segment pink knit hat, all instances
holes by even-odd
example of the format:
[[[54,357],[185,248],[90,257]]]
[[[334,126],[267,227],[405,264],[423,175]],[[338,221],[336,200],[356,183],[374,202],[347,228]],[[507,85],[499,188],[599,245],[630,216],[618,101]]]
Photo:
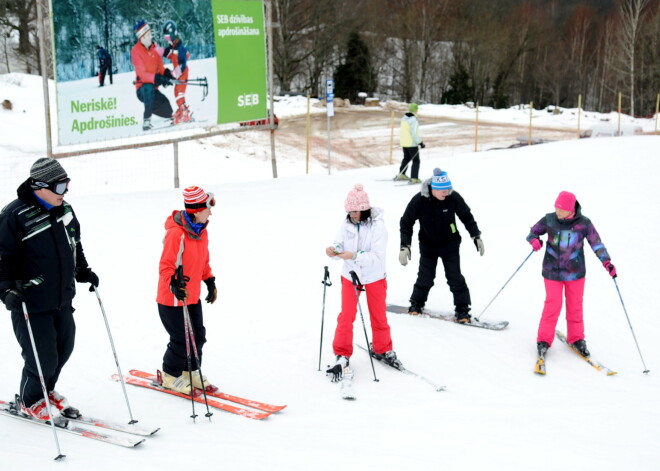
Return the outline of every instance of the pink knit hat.
[[[562,191],[558,196],[555,203],[555,208],[567,211],[574,212],[576,205],[576,197],[573,193]]]
[[[363,184],[356,184],[352,190],[348,194],[345,201],[345,209],[347,212],[356,211],[362,211],[367,210],[371,208],[369,200],[367,193],[363,189]]]

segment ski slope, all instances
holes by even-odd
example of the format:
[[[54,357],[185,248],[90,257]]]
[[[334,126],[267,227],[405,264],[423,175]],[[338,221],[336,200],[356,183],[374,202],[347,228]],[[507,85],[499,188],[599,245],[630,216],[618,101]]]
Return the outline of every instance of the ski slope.
[[[168,469],[207,467],[232,470],[547,470],[573,469],[654,471],[659,469],[660,398],[660,318],[657,312],[658,273],[657,222],[660,135],[568,141],[514,149],[423,159],[422,176],[430,175],[436,165],[445,170],[474,213],[487,251],[480,258],[469,238],[461,245],[462,267],[472,294],[474,315],[482,311],[532,249],[524,240],[530,227],[552,207],[559,190],[573,191],[597,228],[619,274],[617,281],[650,375],[646,375],[613,281],[588,248],[585,299],[586,340],[593,357],[619,373],[610,377],[593,369],[558,341],[549,349],[546,377],[534,375],[536,331],[544,298],[540,254],[533,254],[481,318],[485,320],[507,320],[511,324],[501,332],[467,328],[438,320],[389,314],[394,347],[405,366],[448,388],[439,393],[427,384],[376,363],[378,382],[374,382],[368,355],[357,348],[352,356],[356,401],[341,400],[339,388],[318,368],[324,267],[328,265],[333,285],[326,290],[322,367],[333,361],[331,343],[340,303],[340,265],[323,254],[344,217],[343,198],[356,182],[363,183],[373,205],[384,209],[388,232],[388,303],[406,304],[415,281],[419,250],[413,245],[412,262],[405,268],[398,263],[398,220],[417,188],[376,181],[396,174],[395,166],[304,175],[304,162],[282,163],[298,175],[269,179],[270,162],[241,156],[241,148],[225,149],[232,159],[207,144],[191,144],[181,150],[182,186],[198,184],[215,193],[217,202],[209,227],[211,259],[218,289],[218,302],[204,306],[208,342],[204,350],[204,374],[228,393],[289,407],[260,422],[217,411],[210,422],[201,415],[193,424],[187,400],[126,386],[134,416],[143,424],[162,429],[138,448],[128,450],[66,434],[58,434],[67,470]],[[102,157],[86,156],[61,161],[72,180],[67,198],[80,218],[85,253],[101,283],[99,288],[124,373],[132,368],[153,371],[160,366],[168,336],[159,321],[155,302],[158,267],[165,217],[182,206],[181,190],[169,189],[170,151],[159,148],[111,154],[112,166]],[[60,379],[57,389],[87,415],[128,422],[128,413],[120,385],[109,379],[116,369],[97,299],[82,286],[74,302],[78,332],[75,350]],[[56,454],[51,430],[0,417],[0,470],[44,469]],[[33,142],[40,123],[37,87],[28,105],[36,130],[14,128],[13,134],[0,139],[1,204],[9,202],[44,147]],[[7,401],[17,392],[22,362],[8,312],[0,318],[0,356],[4,361],[0,398]],[[440,275],[428,301],[429,308],[448,312],[453,308],[447,286]],[[130,179],[116,180],[114,162],[133,172]],[[0,110],[0,129],[7,129],[17,116]],[[355,342],[365,343],[359,316],[354,327]],[[563,314],[557,327],[565,330]]]

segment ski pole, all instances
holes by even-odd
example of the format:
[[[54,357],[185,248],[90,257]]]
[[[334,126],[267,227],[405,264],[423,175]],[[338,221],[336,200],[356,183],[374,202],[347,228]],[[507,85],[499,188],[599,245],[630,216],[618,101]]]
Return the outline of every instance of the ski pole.
[[[511,276],[497,293],[479,315],[478,317],[475,317],[475,320],[479,322],[480,318],[484,313],[497,297],[504,289],[511,280],[520,269],[530,257],[534,252],[534,250],[532,250],[514,272]]]
[[[628,314],[622,297],[616,280],[616,276],[612,278],[615,284],[617,292],[623,308],[624,312],[632,334],[634,340],[642,362],[644,369],[643,373],[647,375],[650,371],[646,366],[638,343]]]
[[[319,354],[319,358],[318,371],[321,371],[321,365],[322,345],[323,341],[324,319],[324,315],[326,296],[326,288],[333,285],[329,278],[329,273],[328,266],[324,266],[324,278],[322,282],[324,286],[323,291],[323,300],[322,311],[321,328],[320,343]]]
[[[35,360],[37,367],[42,390],[49,417],[58,454],[54,460],[59,460],[65,458],[61,451],[57,434],[54,417],[53,417],[43,374],[30,321],[26,304],[24,301],[22,304],[22,308],[28,331]],[[39,284],[41,281],[37,283],[31,283],[35,280],[31,280],[29,284]]]
[[[204,380],[201,368],[201,361],[198,354],[192,323],[187,305],[187,304],[184,300],[184,326],[186,330],[187,340],[189,337],[198,368],[197,369],[204,398],[207,411],[205,415],[211,422],[211,417],[213,414],[209,408],[208,399],[204,385]],[[191,384],[191,398],[194,394],[194,384]],[[191,381],[193,381],[192,371],[189,373]],[[189,370],[191,369],[191,365],[189,362]]]
[[[188,368],[189,376],[192,382],[192,370],[190,341],[187,328],[187,319],[186,315],[187,311],[187,305],[183,300],[184,308],[183,313],[184,331],[186,350],[186,359]],[[178,265],[176,273],[177,288],[184,289],[187,281],[184,275],[183,269],[183,265]],[[194,388],[191,382],[191,403],[192,411],[191,418],[193,418],[193,423],[198,415],[195,413]]]
[[[125,384],[125,380],[121,370],[118,358],[113,339],[107,318],[101,298],[97,287],[92,285],[93,291],[95,292],[103,317],[108,335],[110,343],[114,358],[117,368],[118,374],[121,380],[122,389],[127,406],[129,414],[130,420],[129,424],[134,424],[138,422],[138,420],[134,419],[127,394]]]
[[[359,300],[359,291],[363,291],[365,290],[362,286],[358,277],[355,271],[349,271],[353,282],[357,303],[358,308],[362,322],[366,341],[368,350],[375,382],[379,381],[376,376],[375,369],[373,361],[373,353],[370,341],[369,342],[364,319]]]

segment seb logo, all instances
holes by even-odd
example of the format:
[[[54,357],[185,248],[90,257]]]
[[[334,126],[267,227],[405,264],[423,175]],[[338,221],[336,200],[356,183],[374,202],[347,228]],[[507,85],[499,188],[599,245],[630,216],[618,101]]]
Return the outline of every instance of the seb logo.
[[[259,94],[242,94],[244,95],[239,95],[237,99],[237,103],[238,107],[247,107],[254,106],[259,104]]]

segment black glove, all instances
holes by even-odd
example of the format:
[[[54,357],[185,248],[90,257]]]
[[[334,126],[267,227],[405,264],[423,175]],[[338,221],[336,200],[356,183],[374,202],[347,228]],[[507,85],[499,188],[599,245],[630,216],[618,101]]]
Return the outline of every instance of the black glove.
[[[76,271],[75,278],[77,282],[82,283],[91,283],[92,287],[91,285],[88,291],[93,292],[95,288],[99,286],[99,278],[88,266],[83,268],[78,268]]]
[[[165,68],[164,70],[164,74],[163,75],[168,78],[168,79],[173,80],[174,78],[170,69],[169,68]]]
[[[161,85],[165,87],[171,85],[171,78],[166,75],[155,74],[154,79],[154,81],[155,85],[159,86]],[[166,71],[169,69],[165,69]],[[170,75],[171,77],[171,73],[170,71]]]
[[[420,142],[419,147],[423,149],[426,147],[424,143],[422,142]]]
[[[208,303],[214,303],[217,298],[217,291],[215,283],[215,277],[211,277],[209,278],[202,281],[204,281],[206,285],[208,290],[208,294],[204,300]]]
[[[175,296],[178,300],[182,301],[186,300],[188,296],[188,292],[185,286],[185,282],[180,285],[177,279],[176,280],[176,275],[172,275],[170,283],[170,290]]]
[[[26,300],[24,291],[18,288],[12,288],[14,289],[9,289],[0,295],[0,298],[5,305],[8,311],[22,311],[22,303]]]

